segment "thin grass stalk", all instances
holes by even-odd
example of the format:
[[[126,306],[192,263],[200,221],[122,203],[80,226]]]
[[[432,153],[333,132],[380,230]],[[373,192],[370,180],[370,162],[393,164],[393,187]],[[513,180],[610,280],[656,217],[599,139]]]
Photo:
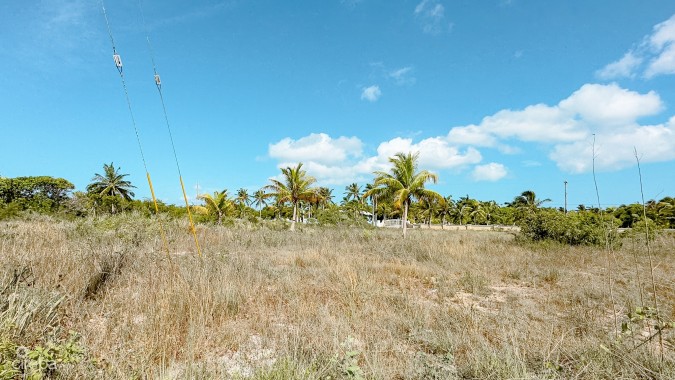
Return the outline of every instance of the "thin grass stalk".
[[[614,323],[615,336],[619,335],[617,314],[613,291],[612,265],[613,251],[609,239],[609,233],[608,228],[606,225],[604,230],[605,236],[605,249],[607,253],[607,263],[608,283],[611,303],[612,307]],[[603,225],[605,224],[603,211],[601,205],[595,170],[595,134],[593,135],[592,154],[592,170],[593,178],[597,200],[598,208]]]
[[[662,325],[658,301],[654,271],[653,261],[651,251],[651,246],[649,240],[649,232],[644,195],[642,177],[641,173],[640,160],[638,156],[637,150],[634,146],[634,152],[637,164],[640,184],[641,198],[643,209],[643,216],[645,223],[645,237],[646,245],[649,261],[651,281],[653,296],[653,300],[655,307],[657,323],[659,329],[657,333],[659,338],[660,358],[662,363],[664,360],[664,351],[662,331],[661,329]]]

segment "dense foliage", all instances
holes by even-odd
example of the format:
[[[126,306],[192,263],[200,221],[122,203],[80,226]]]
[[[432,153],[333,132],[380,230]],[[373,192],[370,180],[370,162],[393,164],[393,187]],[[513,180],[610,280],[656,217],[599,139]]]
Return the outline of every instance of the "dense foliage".
[[[65,179],[46,176],[31,177],[0,178],[0,204],[8,205],[17,210],[31,210],[39,212],[54,212],[68,199],[70,191],[74,190],[74,185]]]
[[[519,222],[523,236],[535,241],[550,240],[572,245],[604,245],[608,242],[614,244],[617,240],[616,222],[611,215],[603,216],[597,213],[587,211],[566,213],[551,209],[540,209],[535,212],[529,213]]]
[[[503,206],[493,201],[482,201],[465,196],[454,199],[425,189],[423,183],[437,179],[435,174],[417,168],[417,155],[400,153],[390,160],[393,166],[391,172],[376,172],[374,182],[362,186],[354,182],[345,187],[341,202],[335,203],[333,189],[313,186],[316,181],[303,168],[301,163],[294,167],[282,168],[281,180],[272,179],[270,184],[249,194],[247,189],[238,189],[233,197],[226,189],[210,194],[199,194],[197,204],[190,206],[197,223],[231,224],[235,218],[247,220],[272,219],[327,225],[364,225],[390,219],[405,219],[414,226],[485,225],[520,226],[524,236],[532,240],[553,240],[572,245],[591,245],[604,244],[617,228],[634,228],[634,232],[647,229],[651,232],[665,228],[675,228],[675,199],[671,197],[648,201],[644,206],[636,203],[602,210],[580,206],[577,210],[566,213],[561,209],[544,207],[551,199],[541,199],[532,190],[525,190]],[[64,215],[71,218],[132,212],[149,217],[158,213],[172,217],[183,217],[187,212],[185,207],[157,202],[157,212],[152,201],[134,199],[133,186],[119,168],[110,163],[103,165],[103,174],[95,174],[84,192],[73,192],[74,185],[65,179],[46,176],[34,177],[0,178],[0,219],[12,218],[28,212]]]

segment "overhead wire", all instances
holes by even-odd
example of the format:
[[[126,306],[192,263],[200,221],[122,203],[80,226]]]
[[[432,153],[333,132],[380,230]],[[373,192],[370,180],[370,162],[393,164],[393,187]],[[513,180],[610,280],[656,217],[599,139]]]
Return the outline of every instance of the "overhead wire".
[[[139,130],[135,119],[124,75],[123,64],[120,56],[117,51],[112,31],[103,0],[100,0],[101,5],[113,51],[113,59],[120,76],[128,108],[140,153],[145,171],[153,202],[156,213],[159,214],[158,206],[153,187],[142,146]],[[160,219],[159,222],[160,230],[163,246],[167,254],[169,253],[166,235]]]
[[[154,80],[157,88],[161,103],[168,134],[170,139],[175,162],[177,169],[185,203],[191,232],[195,243],[198,254],[201,258],[202,253],[196,233],[191,211],[183,180],[172,132],[165,103],[163,96],[161,78],[157,71],[157,68],[154,55],[154,50],[150,41],[149,32],[142,5],[142,1],[138,0],[138,4],[143,23],[146,33],[146,40],[153,68]]]

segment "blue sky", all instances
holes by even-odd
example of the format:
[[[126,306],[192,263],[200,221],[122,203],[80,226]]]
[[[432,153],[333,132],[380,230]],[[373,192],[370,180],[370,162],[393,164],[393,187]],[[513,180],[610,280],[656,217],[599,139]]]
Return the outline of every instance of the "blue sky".
[[[640,189],[633,148],[640,156],[647,199],[675,194],[675,1],[623,1],[427,0],[404,1],[349,0],[295,1],[143,0],[144,26],[138,0],[118,0],[105,3],[117,49],[122,58],[127,86],[147,163],[158,197],[173,204],[181,201],[180,185],[153,73],[146,37],[150,37],[185,184],[193,199],[198,185],[201,192],[245,187],[253,192],[279,173],[279,167],[303,162],[307,171],[340,197],[346,184],[371,182],[373,170],[387,170],[387,158],[399,151],[420,151],[420,167],[439,173],[439,183],[430,187],[444,194],[505,202],[528,188],[562,206],[565,179],[568,184],[570,206],[596,204],[592,173],[592,143],[595,135],[597,181],[603,206],[639,201]],[[137,186],[137,197],[149,197],[145,174],[99,1],[87,0],[0,2],[0,176],[50,175],[69,179],[81,191],[105,163],[114,162]]]

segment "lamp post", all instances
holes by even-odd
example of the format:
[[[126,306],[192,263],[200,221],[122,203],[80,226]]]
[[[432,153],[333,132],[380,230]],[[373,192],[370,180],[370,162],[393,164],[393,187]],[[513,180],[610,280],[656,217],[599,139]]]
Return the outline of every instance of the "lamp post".
[[[567,213],[567,186],[568,182],[566,179],[564,182],[564,211],[566,215]]]

